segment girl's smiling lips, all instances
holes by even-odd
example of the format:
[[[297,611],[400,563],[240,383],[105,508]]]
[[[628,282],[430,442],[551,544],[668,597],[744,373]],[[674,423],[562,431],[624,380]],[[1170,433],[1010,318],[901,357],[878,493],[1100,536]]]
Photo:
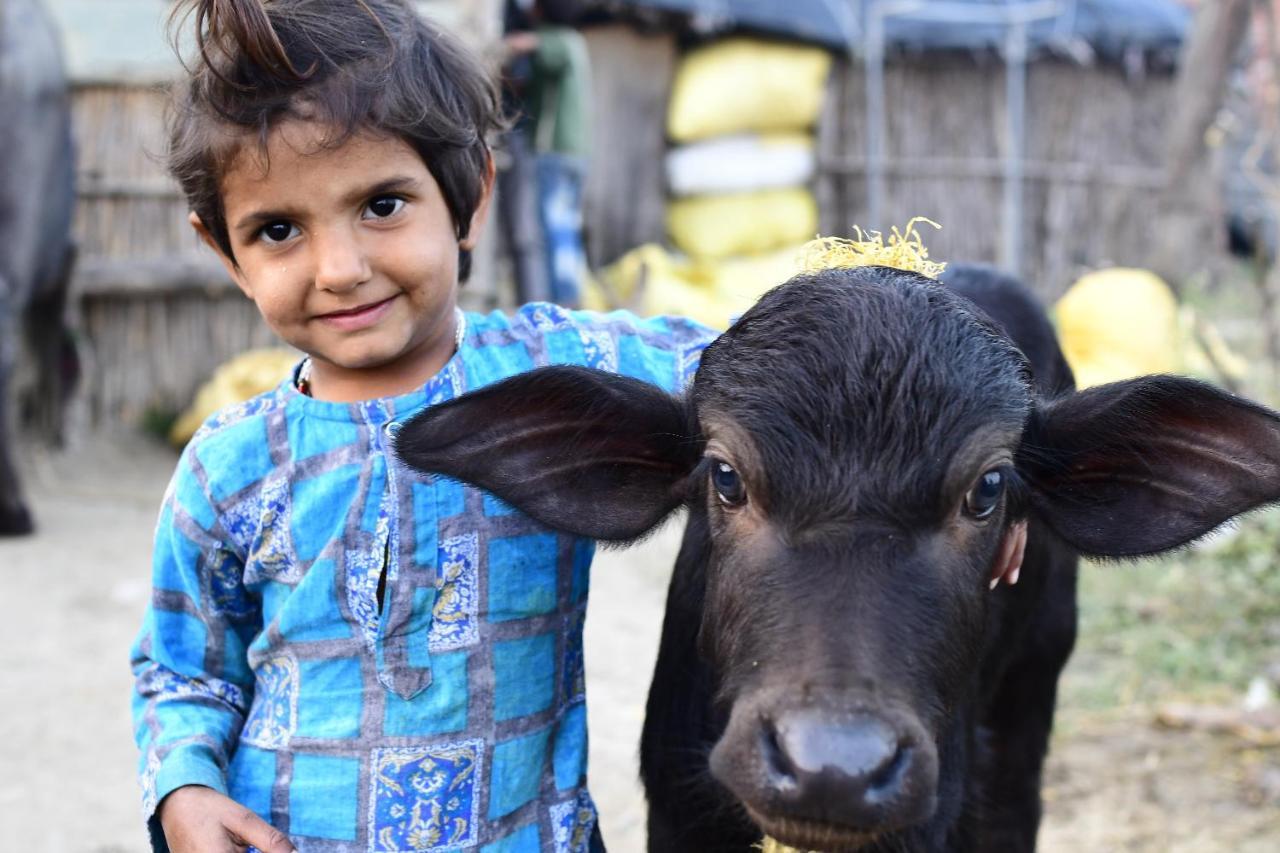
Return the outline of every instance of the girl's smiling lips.
[[[328,325],[341,331],[357,331],[376,324],[386,314],[396,297],[394,295],[383,300],[348,310],[333,312],[317,316],[316,319]]]

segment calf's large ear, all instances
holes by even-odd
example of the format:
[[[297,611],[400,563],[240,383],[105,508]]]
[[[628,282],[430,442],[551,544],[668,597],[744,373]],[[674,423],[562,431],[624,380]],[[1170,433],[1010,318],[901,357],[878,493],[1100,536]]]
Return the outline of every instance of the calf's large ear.
[[[1141,556],[1179,547],[1208,532],[1234,516],[1280,498],[1280,415],[1195,380],[1169,376],[1151,376],[1092,388],[1037,408],[1026,430],[1016,465],[1030,485],[1032,506],[1059,535],[1084,554],[1098,556]]]
[[[414,468],[457,478],[486,489],[547,526],[578,535],[614,542],[635,539],[653,528],[684,501],[688,477],[701,458],[701,444],[682,400],[639,380],[582,367],[558,366],[536,369],[428,409],[404,423],[396,435],[395,450],[401,460]]]

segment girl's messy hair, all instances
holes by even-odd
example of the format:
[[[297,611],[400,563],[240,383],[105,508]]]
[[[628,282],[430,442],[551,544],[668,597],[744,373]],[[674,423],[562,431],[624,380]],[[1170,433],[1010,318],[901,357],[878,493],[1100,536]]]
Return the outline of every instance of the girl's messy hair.
[[[282,119],[314,120],[333,129],[325,144],[337,146],[364,129],[396,135],[416,150],[439,185],[459,239],[464,238],[484,192],[490,154],[485,135],[502,123],[497,88],[480,64],[450,36],[418,15],[405,0],[178,0],[169,22],[176,49],[184,23],[194,17],[196,55],[186,61],[190,80],[178,87],[170,123],[169,168],[183,189],[190,206],[228,257],[233,259],[219,182],[247,141],[256,141],[264,155],[269,133]],[[465,279],[469,260],[464,253],[459,273]]]

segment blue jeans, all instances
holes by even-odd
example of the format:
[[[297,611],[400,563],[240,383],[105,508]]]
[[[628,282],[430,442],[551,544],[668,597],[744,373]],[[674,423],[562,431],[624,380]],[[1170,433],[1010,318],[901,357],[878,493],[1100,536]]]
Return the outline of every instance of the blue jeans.
[[[542,225],[552,302],[569,307],[577,307],[581,301],[582,285],[587,266],[583,238],[583,215],[582,206],[585,165],[581,158],[555,153],[541,153],[537,158],[538,207]]]

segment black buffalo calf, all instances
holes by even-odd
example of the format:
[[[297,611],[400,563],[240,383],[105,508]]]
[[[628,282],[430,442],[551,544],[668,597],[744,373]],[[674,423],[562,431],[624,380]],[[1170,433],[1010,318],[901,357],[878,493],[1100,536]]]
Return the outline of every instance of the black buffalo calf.
[[[1192,380],[1157,375],[1077,392],[1041,309],[1016,283],[986,270],[959,269],[943,284],[883,266],[801,275],[770,292],[706,350],[690,394],[676,399],[635,380],[581,368],[548,368],[516,377],[423,413],[403,427],[396,445],[407,464],[475,482],[554,529],[607,540],[634,540],[683,505],[690,513],[672,584],[641,749],[652,852],[748,853],[765,833],[796,848],[830,851],[1033,850],[1040,816],[1040,773],[1051,727],[1057,679],[1074,643],[1077,554],[1131,558],[1177,548],[1241,512],[1280,498],[1280,417],[1263,408]]]

